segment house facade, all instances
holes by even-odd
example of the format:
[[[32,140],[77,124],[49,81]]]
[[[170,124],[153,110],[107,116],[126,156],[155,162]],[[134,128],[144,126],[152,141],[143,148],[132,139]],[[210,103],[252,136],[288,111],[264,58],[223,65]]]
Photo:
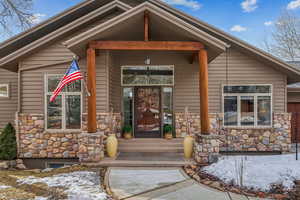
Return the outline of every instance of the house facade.
[[[4,87],[0,101],[0,126],[13,119],[17,130],[18,154],[19,158],[60,159],[78,158],[84,162],[97,162],[105,157],[105,139],[111,131],[122,137],[122,126],[132,125],[134,138],[163,138],[163,126],[168,125],[173,126],[173,136],[177,138],[185,137],[190,132],[196,139],[194,150],[195,160],[200,163],[209,161],[209,154],[217,154],[221,151],[229,152],[289,152],[291,147],[291,115],[287,110],[288,97],[287,85],[300,81],[300,71],[291,65],[276,58],[205,23],[191,17],[157,0],[144,1],[100,1],[88,0],[15,37],[0,45],[0,60],[1,74],[0,89]],[[78,81],[66,87],[53,103],[49,103],[49,98],[74,58],[78,59],[79,66],[85,77],[84,81]]]

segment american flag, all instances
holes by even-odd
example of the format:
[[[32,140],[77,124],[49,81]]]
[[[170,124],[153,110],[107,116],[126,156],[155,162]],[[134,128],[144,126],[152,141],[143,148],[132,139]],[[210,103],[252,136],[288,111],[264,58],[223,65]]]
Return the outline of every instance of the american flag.
[[[74,81],[78,80],[83,79],[83,77],[80,71],[80,69],[76,60],[73,60],[71,65],[64,76],[61,80],[57,87],[53,92],[51,97],[50,98],[50,102],[53,102],[55,99],[59,94],[64,87],[66,85]]]

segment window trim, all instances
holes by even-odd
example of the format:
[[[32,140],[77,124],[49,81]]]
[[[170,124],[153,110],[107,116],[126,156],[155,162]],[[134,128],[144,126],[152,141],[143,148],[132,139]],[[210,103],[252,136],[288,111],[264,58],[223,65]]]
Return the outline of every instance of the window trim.
[[[121,66],[121,85],[122,87],[126,87],[143,86],[174,86],[175,84],[175,66],[173,65],[147,65],[143,64],[145,65],[125,65]],[[163,67],[171,67],[173,72],[173,75],[172,80],[173,78],[173,83],[171,84],[124,84],[123,81],[123,72],[124,68],[129,67],[156,67],[154,66]]]
[[[273,85],[271,84],[223,84],[221,85],[222,95],[222,107],[223,119],[222,126],[225,128],[272,128],[273,126]],[[257,108],[257,97],[260,96],[269,96],[271,101],[270,103],[271,111],[270,109],[271,117],[271,121],[270,125],[258,125],[257,122],[257,113],[258,115]],[[249,126],[241,125],[241,104],[241,96],[250,96],[254,97],[254,124],[253,126]],[[236,96],[237,98],[237,119],[238,125],[231,126],[231,125],[228,126],[224,124],[225,122],[224,102],[224,97],[226,96]],[[224,93],[224,87],[227,86],[270,86],[270,93]]]
[[[7,95],[5,96],[0,96],[0,98],[10,98],[10,84],[8,83],[0,83],[0,87],[4,86],[5,87],[7,88]]]
[[[48,126],[48,116],[47,101],[47,97],[48,95],[52,95],[52,92],[48,92],[48,77],[55,76],[59,77],[60,79],[65,75],[63,74],[51,74],[45,73],[44,78],[44,103],[45,123],[44,121],[46,131],[51,133],[52,132],[75,132],[82,131],[82,127],[83,121],[82,122],[83,102],[83,81],[81,81],[81,92],[59,92],[61,93],[57,96],[61,96],[62,102],[62,128],[60,129],[49,129]],[[81,117],[80,128],[78,129],[67,129],[66,126],[66,110],[65,105],[66,101],[66,96],[73,96],[71,95],[76,95],[80,96],[81,101],[80,104],[80,112],[81,114],[80,119]]]

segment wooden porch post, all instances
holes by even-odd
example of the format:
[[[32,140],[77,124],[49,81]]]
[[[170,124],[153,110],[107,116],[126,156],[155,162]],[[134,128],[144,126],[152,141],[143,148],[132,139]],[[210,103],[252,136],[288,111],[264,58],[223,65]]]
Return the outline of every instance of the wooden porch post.
[[[201,49],[198,53],[199,59],[199,80],[200,100],[200,112],[201,130],[201,134],[208,135],[210,132],[210,126],[208,108],[208,63],[207,52],[205,49]]]
[[[87,84],[90,95],[89,97],[88,95],[88,116],[87,120],[88,120],[87,125],[88,127],[87,128],[89,133],[94,133],[97,131],[96,116],[96,68],[96,63],[95,58],[96,60],[95,49],[93,48],[88,48],[87,51],[87,71],[88,77]]]

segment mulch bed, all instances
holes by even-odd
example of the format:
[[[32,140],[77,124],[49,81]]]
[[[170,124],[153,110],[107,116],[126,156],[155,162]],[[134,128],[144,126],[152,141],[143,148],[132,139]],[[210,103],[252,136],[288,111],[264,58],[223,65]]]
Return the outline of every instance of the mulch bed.
[[[206,173],[201,170],[204,167],[200,166],[193,165],[189,165],[184,167],[185,172],[192,178],[198,182],[200,183],[221,191],[226,191],[238,194],[249,196],[251,197],[268,198],[279,200],[296,200],[296,190],[294,189],[290,191],[285,191],[282,185],[276,185],[274,184],[269,192],[260,191],[256,191],[250,188],[240,187],[232,183],[228,184],[219,179],[219,178]]]

